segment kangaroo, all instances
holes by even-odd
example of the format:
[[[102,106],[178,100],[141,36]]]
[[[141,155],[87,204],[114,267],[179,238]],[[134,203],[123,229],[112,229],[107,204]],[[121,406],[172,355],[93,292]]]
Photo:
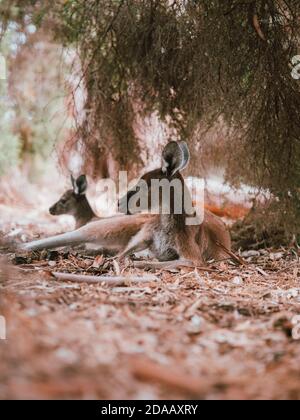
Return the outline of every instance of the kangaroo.
[[[46,249],[53,249],[68,246],[75,246],[87,244],[94,245],[103,252],[108,255],[114,255],[124,250],[130,241],[141,229],[144,224],[154,217],[151,215],[123,216],[125,215],[114,216],[110,218],[98,218],[93,211],[86,197],[87,183],[86,175],[82,175],[76,180],[71,176],[73,189],[64,193],[60,200],[49,209],[50,215],[59,215],[68,214],[74,216],[76,223],[76,229],[75,231],[23,244],[20,248],[25,251],[36,251]]]
[[[72,215],[75,219],[76,225],[76,229],[78,229],[90,222],[99,219],[94,212],[91,207],[86,196],[87,187],[88,187],[87,179],[85,175],[81,175],[76,180],[71,174],[71,180],[73,188],[65,192],[59,200],[49,209],[49,213],[54,216],[65,215]]]
[[[196,216],[192,204],[192,198],[180,172],[188,165],[190,158],[188,146],[183,142],[170,142],[162,152],[162,167],[144,175],[141,179],[149,190],[142,194],[143,188],[138,184],[136,188],[128,192],[119,202],[120,209],[125,215],[104,219],[88,224],[73,232],[26,244],[22,248],[27,251],[56,248],[64,246],[72,246],[87,243],[91,243],[108,248],[112,247],[118,249],[120,258],[149,248],[157,259],[162,262],[186,259],[197,265],[203,264],[205,260],[212,258],[217,259],[224,257],[224,248],[230,250],[231,242],[229,233],[222,221],[211,213],[206,210],[203,223],[196,226],[188,226],[188,218]],[[144,210],[148,210],[151,206],[153,181],[164,181],[162,180],[172,181],[177,180],[182,188],[172,188],[170,214],[164,214],[165,201],[161,193],[159,196],[159,214],[131,214],[129,201],[137,199],[146,203]],[[175,206],[185,201],[186,206],[182,206],[183,212],[177,215]]]
[[[162,155],[162,167],[145,174],[135,188],[128,192],[119,202],[120,211],[131,215],[130,202],[139,201],[141,210],[147,210],[158,204],[160,215],[143,226],[142,230],[134,237],[122,255],[127,255],[149,246],[154,255],[161,261],[168,261],[180,259],[186,259],[198,265],[209,259],[219,259],[228,256],[224,250],[231,250],[231,240],[230,235],[224,223],[216,216],[205,209],[204,214],[204,221],[199,225],[189,226],[188,219],[196,216],[190,193],[180,172],[189,165],[190,155],[189,148],[185,142],[171,142],[164,149]],[[153,192],[153,185],[167,181],[174,185],[169,196],[169,214],[165,214],[166,200],[160,189],[158,202],[152,203]],[[178,203],[182,211],[177,214]]]

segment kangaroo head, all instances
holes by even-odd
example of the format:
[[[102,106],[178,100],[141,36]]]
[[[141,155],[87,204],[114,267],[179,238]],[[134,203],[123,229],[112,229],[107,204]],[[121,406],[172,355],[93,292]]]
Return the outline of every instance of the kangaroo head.
[[[65,192],[59,200],[49,210],[50,214],[54,216],[65,215],[76,215],[80,209],[82,205],[83,200],[86,200],[86,192],[88,184],[87,185],[87,180],[85,175],[81,175],[76,180],[71,174],[71,180],[73,188]]]
[[[185,184],[182,176],[180,172],[188,165],[190,158],[190,154],[188,146],[185,142],[171,142],[163,149],[162,156],[162,162],[161,167],[143,175],[135,187],[130,190],[119,202],[119,209],[121,213],[132,214],[142,211],[148,211],[160,208],[160,213],[167,201],[170,208],[171,213],[174,213],[177,205],[182,206],[183,197],[185,188]]]

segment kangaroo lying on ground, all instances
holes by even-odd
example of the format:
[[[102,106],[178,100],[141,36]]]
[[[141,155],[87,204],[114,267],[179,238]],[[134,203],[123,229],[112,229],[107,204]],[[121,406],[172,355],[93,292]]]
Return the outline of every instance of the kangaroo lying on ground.
[[[190,159],[190,153],[186,142],[171,142],[164,148],[162,156],[162,168],[146,173],[137,185],[122,198],[119,204],[120,210],[130,215],[130,201],[139,200],[139,203],[145,203],[147,207],[140,210],[150,210],[154,204],[158,204],[159,210],[159,216],[145,224],[142,229],[132,240],[122,255],[127,255],[149,246],[156,257],[161,261],[168,261],[185,258],[200,266],[205,260],[229,257],[223,249],[231,250],[231,240],[229,232],[222,220],[207,210],[204,211],[204,221],[199,225],[189,226],[188,218],[196,216],[192,202],[192,198],[180,171],[187,167]],[[152,203],[152,199],[156,195],[151,193],[158,181],[163,185],[163,180],[174,184],[170,195],[159,193],[158,203]],[[165,205],[169,205],[168,214],[164,214]],[[182,211],[177,214],[175,208],[179,206]]]
[[[50,214],[54,216],[66,215],[70,215],[75,218],[76,226],[76,230],[83,226],[90,222],[95,220],[100,219],[93,211],[86,196],[87,187],[88,187],[87,179],[85,175],[80,176],[75,180],[71,174],[71,180],[73,188],[65,192],[62,196],[49,210]]]
[[[87,198],[86,194],[88,186],[86,175],[82,175],[75,179],[71,174],[71,181],[73,189],[67,190],[57,202],[49,209],[49,213],[54,216],[66,215],[70,215],[74,217],[76,225],[76,230],[91,222],[103,219],[95,214]],[[89,244],[83,244],[76,248],[76,250],[84,251],[90,255],[96,255],[103,254],[107,256],[113,256],[117,254],[116,249],[95,248]]]
[[[128,205],[130,200],[135,198],[138,189],[129,191],[120,201],[120,207],[127,215],[104,219],[88,224],[73,232],[25,244],[22,249],[29,251],[33,250],[50,249],[65,246],[73,246],[86,243],[92,243],[104,248],[118,248],[119,256],[123,257],[150,248],[154,256],[160,261],[173,261],[181,258],[192,261],[196,266],[201,264],[208,259],[216,259],[228,257],[223,248],[230,250],[231,246],[230,234],[221,219],[205,210],[204,221],[200,225],[188,226],[187,219],[196,215],[192,205],[192,198],[180,172],[188,165],[190,156],[188,146],[183,142],[171,142],[164,148],[162,156],[162,167],[146,174],[140,179],[148,185],[146,200],[150,206],[141,210],[149,210],[151,206],[151,194],[153,186],[153,181],[160,181],[164,180],[171,181],[178,180],[181,188],[172,190],[170,214],[163,214],[164,202],[164,197],[160,194],[158,206],[159,214],[142,214],[128,215]],[[175,203],[182,202],[188,203],[189,211],[184,205],[182,214],[175,214]]]

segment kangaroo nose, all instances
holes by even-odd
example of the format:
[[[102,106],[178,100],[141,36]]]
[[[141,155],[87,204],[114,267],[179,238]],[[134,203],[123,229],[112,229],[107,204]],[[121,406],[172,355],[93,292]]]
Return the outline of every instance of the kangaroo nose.
[[[51,215],[55,215],[55,207],[54,206],[49,209],[49,212]]]

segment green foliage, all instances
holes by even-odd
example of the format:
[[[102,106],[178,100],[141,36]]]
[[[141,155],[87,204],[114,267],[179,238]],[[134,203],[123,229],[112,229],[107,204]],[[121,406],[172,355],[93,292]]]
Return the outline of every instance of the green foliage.
[[[6,80],[0,80],[0,176],[6,173],[5,172],[18,163],[20,147],[19,139],[13,134],[12,127],[12,122],[14,115],[13,106],[7,95],[8,86]],[[5,36],[0,45],[0,54],[7,60],[9,48],[8,48],[11,35],[10,31],[7,31]]]
[[[9,111],[5,110],[3,106],[0,105],[0,125],[1,129],[0,138],[0,176],[2,176],[5,172],[18,163],[19,157],[19,141],[17,136],[13,135],[11,128],[11,120],[9,116]],[[0,81],[0,86],[4,83]]]
[[[33,13],[34,1],[25,9],[17,2],[13,2],[12,10],[8,8],[8,1],[0,3],[0,8],[6,6],[7,13],[9,18],[5,33],[1,40],[0,51],[7,57],[8,71],[7,91],[2,99],[3,116],[10,114],[10,120],[5,126],[1,123],[2,158],[7,164],[2,163],[2,172],[13,163],[17,163],[17,155],[22,164],[27,159],[34,172],[34,164],[39,159],[48,159],[55,145],[66,137],[66,132],[69,128],[69,119],[65,112],[66,108],[66,78],[69,74],[69,70],[62,54],[62,47],[52,41],[47,32],[42,29],[37,30],[32,24],[40,13]],[[32,14],[25,15],[26,10]],[[23,13],[15,13],[17,9]],[[8,10],[15,12],[9,14]]]

